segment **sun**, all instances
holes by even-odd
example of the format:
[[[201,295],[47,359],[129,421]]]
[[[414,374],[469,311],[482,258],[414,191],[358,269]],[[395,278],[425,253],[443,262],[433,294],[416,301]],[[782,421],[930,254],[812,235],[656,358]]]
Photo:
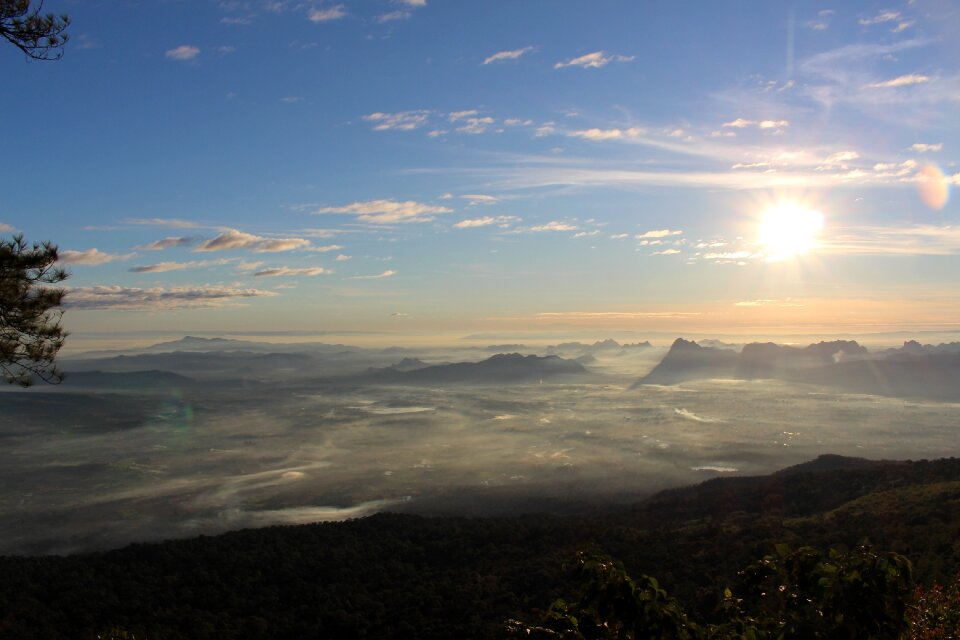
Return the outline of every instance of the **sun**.
[[[768,262],[788,259],[805,253],[816,246],[819,233],[823,225],[823,216],[820,212],[795,203],[781,203],[765,211],[762,216],[759,227],[758,238]]]

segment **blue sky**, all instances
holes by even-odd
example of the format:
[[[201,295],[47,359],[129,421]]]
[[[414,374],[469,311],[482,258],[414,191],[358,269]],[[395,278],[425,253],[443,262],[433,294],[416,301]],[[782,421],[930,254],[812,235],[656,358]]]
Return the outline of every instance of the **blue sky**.
[[[11,47],[0,52],[5,89],[0,108],[6,126],[0,230],[57,243],[72,275],[65,323],[74,333],[147,331],[378,332],[397,342],[404,336],[495,332],[600,332],[747,333],[951,329],[960,315],[960,228],[956,227],[960,99],[960,7],[950,2],[725,2],[364,0],[355,2],[166,0],[161,2],[48,0],[46,9],[71,14],[71,41],[59,62],[29,63]],[[822,225],[803,249],[778,257],[757,235],[769,209],[822,214]]]

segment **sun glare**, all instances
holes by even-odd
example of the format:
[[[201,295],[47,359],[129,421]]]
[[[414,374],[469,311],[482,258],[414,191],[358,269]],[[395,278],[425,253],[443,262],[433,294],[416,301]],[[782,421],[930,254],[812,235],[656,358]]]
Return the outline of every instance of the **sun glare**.
[[[823,216],[820,212],[792,203],[785,203],[773,207],[764,212],[760,224],[758,237],[768,261],[784,260],[807,252],[816,245],[818,235],[823,225]]]

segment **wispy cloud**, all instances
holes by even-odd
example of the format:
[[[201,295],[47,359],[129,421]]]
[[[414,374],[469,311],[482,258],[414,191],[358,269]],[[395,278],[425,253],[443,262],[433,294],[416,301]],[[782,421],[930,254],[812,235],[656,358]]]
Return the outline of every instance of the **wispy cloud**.
[[[821,241],[820,251],[839,254],[904,256],[911,255],[960,255],[960,227],[948,225],[905,224],[886,226],[867,226],[837,229],[827,238]]]
[[[343,229],[308,228],[306,229],[298,230],[297,233],[304,236],[314,238],[327,239],[334,238],[338,236],[350,232]],[[297,205],[293,208],[299,211],[312,212],[317,205],[313,204],[310,205]]]
[[[154,241],[137,247],[138,249],[154,251],[177,247],[185,247],[192,246],[202,239],[195,236],[170,236],[160,240]]]
[[[943,143],[916,143],[910,146],[910,150],[922,153],[929,152],[937,152],[941,151],[943,147]]]
[[[658,229],[654,230],[650,230],[640,234],[635,235],[635,239],[658,239],[682,235],[683,231],[681,230],[665,229]]]
[[[790,121],[782,119],[776,120],[772,119],[760,120],[754,120],[741,118],[721,124],[723,128],[729,128],[742,129],[750,127],[765,130],[779,130],[790,126]]]
[[[212,286],[169,288],[133,288],[118,286],[96,286],[84,288],[70,288],[64,302],[65,308],[92,310],[104,309],[123,310],[159,310],[221,306],[233,303],[241,299],[276,296],[274,292],[255,289],[246,289],[222,286]]]
[[[536,232],[553,232],[574,231],[578,231],[578,226],[568,223],[557,221],[551,221],[545,224],[531,227],[527,231]]]
[[[535,137],[544,137],[552,135],[556,132],[556,128],[555,123],[551,122],[546,122],[536,128],[535,133]]]
[[[911,27],[915,25],[915,21],[905,20],[900,22],[894,27],[890,31],[893,33],[900,33]]]
[[[360,280],[366,280],[383,279],[393,277],[398,273],[394,270],[390,269],[391,270],[386,270],[379,274],[374,275],[358,276],[354,276],[349,279]]]
[[[886,10],[874,16],[866,18],[861,18],[858,23],[863,26],[868,26],[899,21],[901,20],[901,14],[896,11]]]
[[[534,50],[534,46],[527,46],[522,48],[510,50],[500,51],[489,56],[483,61],[483,65],[500,62],[505,62],[519,59],[526,54]]]
[[[597,51],[561,62],[557,62],[554,66],[555,69],[560,69],[568,67],[578,67],[586,69],[595,68],[601,68],[612,62],[626,62],[634,60],[634,56],[627,56],[616,54],[608,54],[604,51]]]
[[[594,312],[575,311],[571,312],[544,312],[535,314],[534,319],[551,322],[562,321],[576,322],[580,321],[627,320],[658,319],[678,319],[701,315],[701,312],[659,311],[650,312],[636,311],[598,311]]]
[[[480,218],[466,219],[454,224],[454,227],[460,229],[477,228],[495,225],[503,227],[508,226],[518,218],[512,216],[485,216]]]
[[[690,145],[691,149],[673,139],[661,140],[641,136],[636,138],[622,138],[625,143],[649,146],[674,153],[683,153],[696,160],[695,164],[675,160],[663,165],[646,162],[631,166],[622,162],[604,162],[595,158],[579,158],[571,156],[518,156],[510,166],[491,165],[475,171],[483,176],[490,188],[501,190],[552,188],[584,188],[605,187],[626,188],[651,186],[738,189],[832,188],[892,183],[889,176],[870,171],[866,166],[849,168],[824,166],[824,159],[836,153],[850,153],[846,150],[771,148],[765,144],[742,146],[709,143]],[[758,158],[755,162],[728,164],[731,158],[746,156]],[[717,161],[712,169],[700,159]],[[861,159],[860,163],[866,165],[870,160]]]
[[[200,261],[194,262],[163,262],[150,265],[144,265],[132,267],[128,270],[134,273],[163,273],[171,271],[183,270],[189,268]]]
[[[926,129],[931,122],[948,118],[954,110],[957,97],[960,93],[960,75],[931,76],[919,73],[910,73],[891,78],[878,75],[877,70],[889,68],[889,60],[899,57],[901,53],[927,47],[936,42],[925,38],[912,38],[887,44],[871,43],[852,44],[816,54],[801,61],[797,66],[799,74],[805,79],[799,90],[805,96],[827,108],[846,105],[898,127],[908,126],[921,130]]]
[[[493,204],[498,202],[498,198],[490,195],[482,194],[464,194],[459,197],[462,199],[468,200],[471,204]]]
[[[245,249],[260,253],[281,252],[304,248],[310,245],[310,241],[302,238],[274,238],[254,235],[234,229],[229,229],[214,237],[203,242],[193,251],[204,252]]]
[[[480,113],[474,109],[469,109],[471,110],[466,110],[451,112],[446,116],[450,122],[454,122],[471,117],[477,116]]]
[[[7,233],[15,231],[15,228],[12,226],[4,223],[0,223],[0,232]]]
[[[200,54],[200,50],[198,47],[190,45],[182,45],[166,51],[165,56],[170,59],[181,61],[188,61],[194,59]]]
[[[448,207],[425,204],[414,201],[401,201],[381,199],[379,200],[361,201],[338,207],[323,207],[316,210],[316,214],[349,214],[356,215],[361,222],[376,224],[411,223],[429,222],[437,215],[454,211]]]
[[[487,116],[480,116],[478,110],[464,110],[449,113],[446,118],[453,123],[462,123],[456,129],[457,132],[471,134],[480,134],[485,132],[489,126],[495,123],[494,118]]]
[[[637,138],[646,132],[642,129],[634,127],[626,129],[604,129],[594,128],[590,129],[573,131],[568,134],[571,137],[576,137],[594,141],[618,140],[628,138]]]
[[[389,12],[380,15],[376,18],[378,22],[383,23],[400,20],[409,19],[412,15],[411,10],[427,7],[427,0],[393,0],[393,3],[402,7],[402,9]]]
[[[486,116],[484,117],[477,117],[467,118],[464,124],[456,128],[457,132],[474,135],[481,134],[487,131],[488,127],[496,121],[492,117]]]
[[[790,298],[784,299],[758,299],[736,302],[734,306],[739,307],[803,307],[803,304]]]
[[[869,89],[876,89],[897,88],[927,83],[931,80],[929,76],[918,74],[907,74],[887,80],[869,83],[863,86]]]
[[[106,264],[111,262],[127,260],[135,256],[135,253],[123,254],[124,255],[102,252],[95,248],[91,248],[83,251],[67,250],[59,252],[58,261],[64,264],[93,266]]]
[[[339,4],[334,6],[326,8],[313,8],[308,13],[308,19],[313,22],[318,23],[327,22],[341,19],[347,16],[346,6]]]
[[[761,254],[746,250],[739,251],[717,252],[709,252],[701,255],[702,259],[724,263],[736,262],[750,259],[763,257]]]
[[[389,113],[377,112],[369,114],[363,116],[363,120],[373,123],[373,130],[377,131],[396,130],[407,131],[416,129],[426,124],[429,118],[430,112],[426,110],[414,110],[394,113]]]
[[[916,21],[905,19],[899,11],[885,10],[874,16],[866,18],[861,18],[858,23],[862,26],[869,26],[893,23],[897,23],[889,30],[893,33],[899,33],[913,26]]]
[[[135,273],[162,273],[183,270],[193,268],[200,268],[212,266],[219,266],[231,263],[234,259],[223,259],[219,260],[210,260],[179,262],[171,261],[157,263],[149,265],[143,265],[131,267],[129,271]]]
[[[382,14],[381,14],[376,17],[377,22],[384,23],[409,19],[412,15],[410,11],[400,10],[396,10]]]
[[[124,218],[121,222],[125,224],[147,226],[155,226],[173,228],[193,229],[203,227],[198,223],[182,219],[160,218]]]
[[[332,273],[330,270],[320,267],[298,268],[278,267],[259,270],[252,275],[258,277],[278,277],[301,276],[314,276]]]

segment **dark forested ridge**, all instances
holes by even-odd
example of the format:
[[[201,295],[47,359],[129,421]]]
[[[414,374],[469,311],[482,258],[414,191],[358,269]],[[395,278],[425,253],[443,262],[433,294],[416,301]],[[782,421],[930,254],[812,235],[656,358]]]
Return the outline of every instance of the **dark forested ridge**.
[[[65,557],[0,557],[0,638],[90,638],[115,624],[146,638],[295,638],[318,637],[423,638],[502,638],[505,619],[547,607],[556,597],[569,596],[576,586],[562,568],[578,548],[591,547],[622,560],[629,571],[653,575],[690,610],[709,618],[724,587],[735,582],[737,571],[772,550],[774,544],[850,547],[867,535],[875,547],[908,555],[921,582],[948,578],[960,570],[960,459],[908,462],[877,462],[828,456],[769,476],[715,479],[695,486],[663,492],[628,509],[570,517],[524,516],[509,518],[427,518],[411,515],[383,514],[349,522],[266,528],[157,544],[140,544],[109,552]]]

